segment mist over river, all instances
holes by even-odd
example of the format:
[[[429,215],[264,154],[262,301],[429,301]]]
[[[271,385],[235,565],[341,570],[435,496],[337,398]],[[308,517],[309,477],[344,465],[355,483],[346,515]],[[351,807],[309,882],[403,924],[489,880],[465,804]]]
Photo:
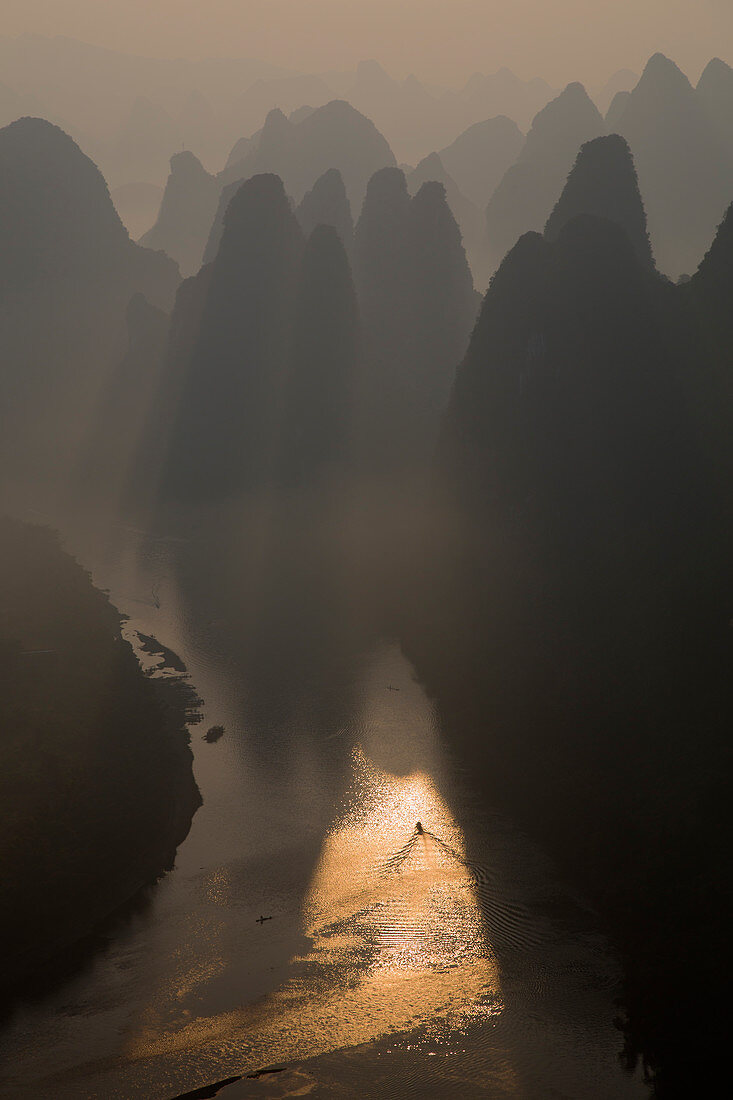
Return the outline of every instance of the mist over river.
[[[0,1095],[20,1100],[79,1098],[165,1100],[228,1078],[242,1077],[221,1090],[222,1097],[344,1096],[632,1098],[647,1095],[640,1074],[629,1076],[620,1067],[621,1036],[613,1024],[621,974],[591,910],[562,886],[549,861],[509,822],[471,794],[470,769],[452,754],[433,707],[397,644],[360,622],[336,628],[323,590],[311,593],[324,612],[289,617],[276,599],[263,602],[268,629],[243,623],[240,602],[227,597],[227,577],[206,572],[206,535],[155,538],[121,526],[75,534],[67,543],[129,620],[125,632],[148,668],[161,658],[144,651],[139,635],[152,636],[182,658],[203,701],[203,722],[191,727],[196,779],[204,799],[172,870],[84,968],[37,1002],[20,1006],[0,1034]],[[212,724],[226,731],[214,744],[203,739]],[[281,1072],[247,1077],[271,1065]]]

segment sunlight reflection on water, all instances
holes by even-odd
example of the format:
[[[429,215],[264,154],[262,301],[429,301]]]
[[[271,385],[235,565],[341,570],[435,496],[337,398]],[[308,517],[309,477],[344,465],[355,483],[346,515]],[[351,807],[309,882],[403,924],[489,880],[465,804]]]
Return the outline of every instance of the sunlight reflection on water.
[[[483,963],[487,985],[498,986],[495,961],[483,937],[480,912],[473,890],[473,883],[463,860],[462,836],[428,775],[417,773],[401,779],[376,769],[358,747],[354,750],[355,780],[347,812],[328,834],[305,906],[307,933],[317,941],[331,937],[334,929],[358,925],[358,933],[371,950],[370,976],[374,978],[381,971],[449,971],[469,963]]]
[[[184,585],[201,571],[188,564],[187,547],[145,544],[114,531],[110,559],[99,564],[95,577],[132,616],[125,633],[137,647],[137,631],[157,637],[183,657],[204,700],[204,723],[193,731],[196,776],[205,799],[172,872],[150,893],[150,906],[96,956],[93,965],[38,1005],[28,1005],[0,1035],[0,1093],[22,1100],[165,1100],[191,1089],[276,1063],[289,1063],[281,1075],[239,1082],[222,1093],[226,1100],[250,1100],[254,1096],[441,1097],[541,1100],[551,1094],[579,1100],[619,1100],[647,1095],[643,1082],[623,1076],[618,1063],[619,1038],[612,1025],[619,978],[618,965],[538,850],[470,791],[434,707],[396,644],[383,638],[305,676],[288,649],[254,671],[216,600]],[[262,668],[272,681],[273,707],[250,705]],[[201,730],[221,722],[227,733],[215,746],[202,741]]]
[[[485,938],[471,874],[463,861],[462,834],[428,776],[420,773],[399,778],[377,769],[358,747],[354,751],[354,781],[343,812],[327,836],[303,909],[303,925],[311,947],[291,961],[292,975],[285,985],[256,1004],[183,1026],[174,1032],[146,1027],[132,1045],[129,1056],[145,1058],[205,1044],[239,1048],[241,1057],[254,1062],[308,1057],[377,1039],[387,1034],[439,1021],[432,1031],[499,1014],[503,1008],[496,960]],[[416,829],[417,821],[425,822],[422,834]]]

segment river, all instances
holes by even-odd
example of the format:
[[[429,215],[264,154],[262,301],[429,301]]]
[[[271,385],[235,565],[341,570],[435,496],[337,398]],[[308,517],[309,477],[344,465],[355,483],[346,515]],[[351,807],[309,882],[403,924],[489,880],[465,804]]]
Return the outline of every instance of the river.
[[[165,1100],[230,1077],[240,1077],[217,1094],[227,1100],[249,1097],[491,1097],[619,1100],[649,1095],[639,1075],[629,1076],[620,1067],[621,1034],[613,1027],[620,970],[588,907],[561,884],[550,862],[515,826],[471,794],[470,769],[450,752],[433,707],[396,642],[371,631],[347,631],[324,647],[288,621],[270,633],[241,629],[241,607],[226,600],[226,576],[200,583],[201,548],[195,540],[150,537],[129,528],[116,527],[71,538],[69,545],[128,619],[125,634],[140,652],[139,634],[151,635],[181,656],[203,701],[203,722],[192,727],[195,773],[204,800],[172,871],[151,890],[147,901],[78,974],[37,1002],[20,1006],[0,1036],[0,1092],[17,1100]],[[212,724],[224,725],[225,735],[212,744],[201,736]],[[248,1077],[271,1065],[279,1072]]]

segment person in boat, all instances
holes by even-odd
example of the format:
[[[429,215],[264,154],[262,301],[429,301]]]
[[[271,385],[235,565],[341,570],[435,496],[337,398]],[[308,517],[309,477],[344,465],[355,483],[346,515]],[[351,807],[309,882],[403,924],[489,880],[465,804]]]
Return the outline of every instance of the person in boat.
[[[420,821],[418,820],[416,824],[415,830],[418,835],[422,835],[424,834],[424,830],[422,825]]]

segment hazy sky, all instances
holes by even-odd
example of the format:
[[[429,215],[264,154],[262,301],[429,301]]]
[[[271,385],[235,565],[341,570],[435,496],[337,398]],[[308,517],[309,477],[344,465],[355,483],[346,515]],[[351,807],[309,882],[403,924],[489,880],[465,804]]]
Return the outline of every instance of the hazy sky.
[[[113,48],[155,56],[249,56],[308,71],[350,67],[361,58],[375,57],[397,76],[413,72],[425,79],[458,84],[475,70],[492,71],[505,64],[522,76],[541,75],[556,84],[576,78],[593,85],[623,66],[638,70],[656,49],[668,54],[694,79],[711,55],[733,61],[733,0],[0,0],[3,34],[27,31],[66,35]]]

